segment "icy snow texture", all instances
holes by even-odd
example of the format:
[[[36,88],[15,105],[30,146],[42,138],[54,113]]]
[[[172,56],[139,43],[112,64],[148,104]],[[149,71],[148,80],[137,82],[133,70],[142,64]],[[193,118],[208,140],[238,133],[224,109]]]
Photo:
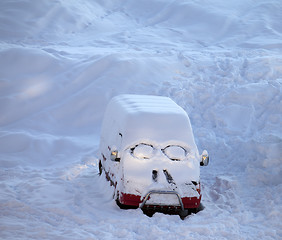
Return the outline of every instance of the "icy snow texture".
[[[282,114],[281,90],[282,74],[282,4],[280,0],[252,1],[147,0],[133,1],[59,1],[1,0],[0,5],[0,180],[0,239],[7,239],[212,239],[281,239],[282,202],[281,198]],[[151,219],[142,214],[141,210],[120,210],[112,199],[112,191],[104,179],[97,176],[97,153],[101,123],[106,104],[114,96],[121,93],[152,94],[170,97],[188,112],[199,150],[208,149],[211,159],[210,166],[201,169],[204,210],[181,221],[179,217],[156,214]]]

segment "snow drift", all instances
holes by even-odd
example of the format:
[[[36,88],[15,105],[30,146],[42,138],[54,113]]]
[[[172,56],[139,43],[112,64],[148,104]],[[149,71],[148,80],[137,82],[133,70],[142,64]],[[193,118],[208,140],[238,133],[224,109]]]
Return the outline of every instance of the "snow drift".
[[[281,215],[282,209],[281,194],[282,104],[281,100],[282,62],[282,5],[280,0],[254,1],[193,1],[179,0],[103,1],[57,1],[3,0],[0,4],[0,169],[1,188],[0,207],[0,235],[2,239],[114,239],[118,238],[137,239],[149,238],[204,239],[278,239],[282,237]],[[201,171],[204,210],[181,221],[178,217],[158,214],[149,219],[138,210],[122,211],[112,201],[112,193],[106,182],[97,176],[97,153],[102,118],[108,102],[113,96],[124,93],[168,96],[185,109],[190,118],[196,141],[200,151],[206,146],[211,158],[211,165]]]

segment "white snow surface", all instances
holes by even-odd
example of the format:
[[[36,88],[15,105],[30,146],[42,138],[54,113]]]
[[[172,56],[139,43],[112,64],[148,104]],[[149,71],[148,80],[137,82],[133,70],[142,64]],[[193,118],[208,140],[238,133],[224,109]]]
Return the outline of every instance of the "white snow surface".
[[[144,95],[138,95],[122,94],[113,98],[108,105],[105,112],[101,132],[101,139],[104,141],[101,144],[101,151],[108,152],[108,146],[112,147],[112,144],[122,146],[117,146],[119,151],[122,151],[137,144],[144,143],[153,145],[156,144],[162,144],[165,142],[179,142],[188,147],[198,156],[198,152],[193,135],[189,118],[187,114],[182,108],[169,98],[160,96]],[[120,133],[122,137],[118,136]]]
[[[145,0],[131,1],[87,0],[83,1],[65,0],[50,1],[46,0],[1,0],[0,5],[0,201],[0,239],[267,239],[282,239],[282,156],[282,104],[281,100],[282,66],[282,2],[278,0],[232,0],[228,1],[214,0]],[[183,221],[176,215],[165,215],[157,212],[151,219],[139,210],[120,210],[112,198],[113,191],[103,177],[97,175],[98,151],[101,125],[105,107],[112,97],[123,93],[157,95],[170,97],[186,111],[190,118],[199,152],[207,148],[210,156],[210,165],[201,169],[202,202],[205,207],[203,211],[189,216]]]

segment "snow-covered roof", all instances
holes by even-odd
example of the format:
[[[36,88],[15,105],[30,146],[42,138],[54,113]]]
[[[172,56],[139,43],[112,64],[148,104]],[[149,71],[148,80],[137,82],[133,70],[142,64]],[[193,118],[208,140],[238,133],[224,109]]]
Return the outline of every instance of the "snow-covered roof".
[[[178,105],[174,101],[167,97],[146,95],[135,95],[125,94],[114,97],[110,102],[105,113],[105,122],[110,121],[108,124],[104,122],[104,134],[108,134],[105,131],[117,131],[122,134],[122,145],[124,148],[136,142],[152,142],[156,143],[173,142],[180,142],[187,145],[191,148],[196,148],[189,118],[186,112]],[[113,123],[109,124],[113,120],[109,120],[114,118]]]
[[[170,98],[161,96],[145,95],[138,95],[124,94],[115,97],[112,99],[112,103],[116,103],[126,112],[128,116],[131,116],[142,113],[155,114],[162,114],[171,115],[180,114],[182,115],[187,113],[178,105],[172,100]]]

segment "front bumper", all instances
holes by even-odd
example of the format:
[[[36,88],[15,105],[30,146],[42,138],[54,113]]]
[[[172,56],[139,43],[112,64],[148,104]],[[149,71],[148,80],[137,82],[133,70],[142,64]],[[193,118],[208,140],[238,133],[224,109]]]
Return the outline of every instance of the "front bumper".
[[[171,207],[171,206],[182,209],[182,210],[187,209],[192,209],[200,207],[201,195],[198,197],[182,197],[175,191],[164,191],[152,190],[147,193],[144,197],[137,195],[124,193],[120,193],[119,198],[119,202],[123,205],[130,206],[134,206],[138,207],[143,208],[147,206],[160,208],[167,207]],[[174,205],[168,204],[163,203],[159,204],[157,202],[153,204],[149,203],[150,204],[146,204],[152,194],[153,194],[176,195],[179,203]]]

